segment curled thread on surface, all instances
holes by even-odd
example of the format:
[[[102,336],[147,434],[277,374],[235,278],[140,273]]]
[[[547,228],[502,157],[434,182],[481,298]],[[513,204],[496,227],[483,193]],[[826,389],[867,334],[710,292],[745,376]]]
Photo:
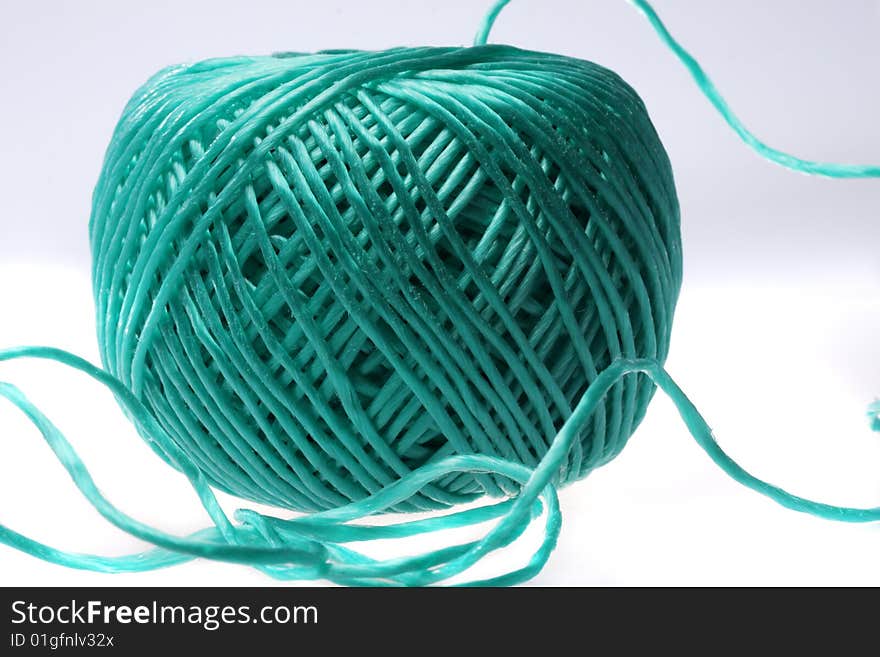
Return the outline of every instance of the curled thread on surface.
[[[640,98],[618,75],[591,62],[485,43],[505,0],[488,13],[471,48],[400,48],[378,52],[345,51],[218,59],[160,70],[130,100],[113,136],[93,199],[90,233],[102,369],[64,350],[33,346],[0,351],[0,360],[41,357],[75,368],[109,388],[153,451],[188,478],[214,526],[187,537],[171,535],[127,516],[104,497],[65,436],[13,385],[0,382],[0,393],[32,420],[84,496],[109,522],[157,548],[120,558],[59,551],[0,525],[0,541],[55,564],[106,572],[145,571],[203,558],[247,564],[281,580],[323,579],[349,585],[427,585],[457,577],[486,555],[515,541],[536,518],[544,522],[544,537],[526,565],[476,584],[517,584],[539,573],[556,544],[562,520],[556,490],[615,458],[642,419],[657,386],[673,401],[693,439],[735,480],[794,510],[852,523],[880,519],[880,510],[829,506],[795,496],[750,475],[722,451],[701,415],[663,368],[681,279],[679,213],[671,166]],[[673,39],[647,2],[634,1],[742,141],[769,160],[809,174],[842,177],[880,177],[879,167],[815,163],[765,146],[740,123],[697,62]],[[491,522],[480,538],[405,557],[376,561],[351,545],[375,539],[394,539]],[[306,514],[288,519],[241,509],[230,519],[211,489]],[[416,520],[385,515],[386,524],[362,524],[363,519],[387,512],[430,511],[436,514]]]

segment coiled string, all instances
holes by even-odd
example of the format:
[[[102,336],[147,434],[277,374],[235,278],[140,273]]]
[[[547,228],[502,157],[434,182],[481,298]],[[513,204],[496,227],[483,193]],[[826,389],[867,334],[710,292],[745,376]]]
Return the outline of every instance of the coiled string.
[[[157,547],[146,552],[113,558],[61,551],[0,525],[0,541],[44,560],[74,568],[105,572],[141,572],[174,565],[199,557],[249,565],[280,580],[323,579],[346,585],[428,585],[457,576],[489,553],[512,543],[539,515],[544,517],[544,538],[526,565],[493,578],[469,583],[477,585],[509,585],[526,581],[540,571],[556,544],[562,522],[553,479],[564,464],[581,428],[588,422],[610,389],[624,377],[640,373],[647,376],[672,399],[688,431],[714,462],[738,482],[790,509],[848,523],[880,520],[880,508],[861,509],[828,505],[798,497],[751,475],[730,458],[716,442],[706,421],[658,361],[646,359],[616,359],[594,379],[535,469],[510,460],[480,455],[453,455],[421,467],[362,500],[302,517],[286,519],[241,509],[231,519],[220,506],[202,471],[175,443],[145,405],[124,384],[105,371],[66,351],[45,347],[23,347],[0,351],[0,360],[36,358],[52,360],[80,371],[108,387],[154,447],[188,478],[214,526],[186,537],[175,536],[144,524],[120,511],[101,493],[73,447],[48,418],[14,385],[0,382],[0,394],[22,411],[37,427],[82,494],[114,526]],[[358,521],[393,507],[442,477],[461,472],[493,474],[510,480],[520,487],[517,497],[423,519],[382,525],[359,525]],[[763,157],[788,168],[808,174],[842,178],[880,177],[880,167],[823,163],[800,159],[765,145],[739,121],[698,63],[670,34],[647,1],[631,0],[646,16],[663,41],[685,65],[704,94],[741,139]],[[472,525],[495,520],[494,526],[480,539],[435,549],[415,556],[382,560],[372,559],[349,547],[351,543],[411,536]],[[486,15],[474,43],[484,44],[499,13],[509,0],[499,0]],[[873,428],[880,431],[880,406],[879,402],[868,409]]]

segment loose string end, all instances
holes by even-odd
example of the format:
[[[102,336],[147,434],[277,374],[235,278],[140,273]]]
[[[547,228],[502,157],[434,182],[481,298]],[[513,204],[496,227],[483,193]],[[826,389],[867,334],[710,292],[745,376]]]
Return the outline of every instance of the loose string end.
[[[505,6],[509,4],[510,0],[497,0],[484,17],[480,25],[474,40],[473,45],[478,46],[486,45],[490,33],[498,16]]]
[[[869,406],[867,415],[869,419],[871,429],[876,432],[880,432],[880,397],[873,402]]]

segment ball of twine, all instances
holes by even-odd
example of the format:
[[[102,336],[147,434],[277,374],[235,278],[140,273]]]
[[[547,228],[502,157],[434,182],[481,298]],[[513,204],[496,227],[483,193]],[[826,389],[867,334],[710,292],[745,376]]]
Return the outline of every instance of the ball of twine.
[[[665,359],[681,273],[678,206],[669,161],[638,95],[613,72],[589,62],[502,46],[422,48],[215,60],[161,71],[132,98],[113,138],[94,198],[91,234],[100,343],[105,366],[140,398],[214,486],[245,498],[305,512],[333,508],[376,492],[423,465],[452,454],[483,454],[535,467],[589,385],[616,357]],[[654,386],[641,375],[618,382],[582,429],[557,477],[560,484],[577,479],[619,453],[646,410]],[[459,472],[427,486],[393,510],[427,510],[518,490],[507,478]]]

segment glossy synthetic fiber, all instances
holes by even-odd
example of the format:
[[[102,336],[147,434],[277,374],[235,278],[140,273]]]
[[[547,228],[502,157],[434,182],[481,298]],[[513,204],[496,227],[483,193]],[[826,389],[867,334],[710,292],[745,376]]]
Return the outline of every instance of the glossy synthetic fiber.
[[[670,165],[638,96],[613,73],[591,63],[500,45],[226,59],[162,71],[133,97],[113,138],[94,197],[91,231],[99,338],[105,368],[139,397],[214,486],[242,497],[304,512],[334,508],[376,492],[417,467],[451,454],[483,454],[535,467],[595,375],[618,357],[665,358],[681,273],[678,214]],[[652,388],[642,376],[617,383],[578,440],[557,478],[564,484],[616,456],[646,409]],[[505,478],[461,473],[433,483],[394,509],[426,510],[517,491]]]
[[[555,488],[582,477],[618,454],[646,411],[655,384],[672,398],[697,443],[733,478],[791,508],[845,521],[880,520],[880,511],[830,507],[793,496],[747,474],[719,448],[706,423],[663,368],[681,276],[678,211],[670,164],[639,97],[617,74],[590,62],[484,43],[504,1],[492,8],[472,48],[403,48],[378,52],[345,51],[220,59],[162,70],[132,97],[114,134],[94,197],[91,231],[99,340],[105,370],[62,351],[34,346],[0,352],[0,360],[26,356],[53,359],[81,370],[108,385],[154,450],[188,477],[216,526],[188,538],[173,537],[127,517],[102,496],[64,435],[12,385],[0,382],[0,391],[32,419],[85,495],[110,522],[158,547],[149,553],[111,558],[64,553],[0,526],[0,541],[59,564],[104,571],[143,571],[201,556],[252,565],[279,579],[320,578],[346,584],[431,584],[459,574],[485,555],[517,539],[535,516],[544,515],[545,537],[528,565],[482,583],[513,584],[532,577],[549,558],[561,525]],[[767,147],[741,125],[694,59],[675,42],[646,2],[638,5],[734,130],[764,157],[803,172],[839,177],[877,177],[879,168],[807,162]],[[411,557],[375,561],[347,547],[351,542],[398,537],[493,521],[483,538]],[[240,509],[234,523],[219,507],[211,488],[308,514],[287,520]],[[437,510],[489,496],[501,501],[388,524],[355,525],[357,519],[387,511]]]

